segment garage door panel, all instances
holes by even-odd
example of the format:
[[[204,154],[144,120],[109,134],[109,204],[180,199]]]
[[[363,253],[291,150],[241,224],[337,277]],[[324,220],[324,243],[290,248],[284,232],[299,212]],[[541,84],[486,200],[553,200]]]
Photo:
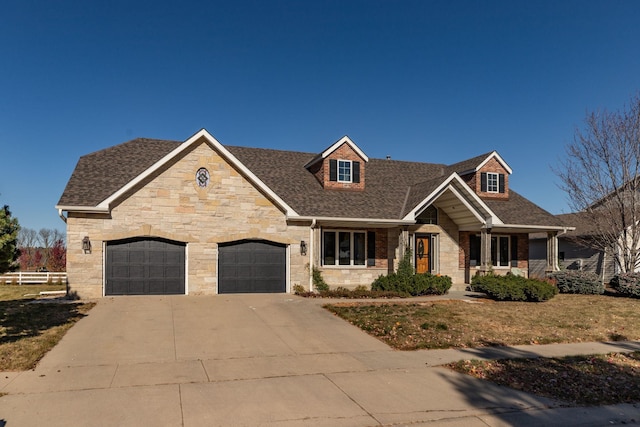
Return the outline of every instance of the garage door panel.
[[[241,241],[219,246],[219,284],[218,289],[219,293],[270,293],[286,291],[286,246],[264,241]]]
[[[185,245],[181,243],[147,238],[137,238],[115,242],[108,242],[106,248],[106,280],[105,295],[171,294],[185,294]]]

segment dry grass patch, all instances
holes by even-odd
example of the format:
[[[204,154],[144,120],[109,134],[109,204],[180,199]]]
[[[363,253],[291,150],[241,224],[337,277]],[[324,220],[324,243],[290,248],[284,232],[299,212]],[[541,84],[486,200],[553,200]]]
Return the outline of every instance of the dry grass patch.
[[[450,369],[522,391],[579,405],[604,405],[640,402],[640,351],[628,354],[612,353],[606,355],[576,356],[561,358],[518,359],[490,361],[465,360],[446,365]]]
[[[483,346],[631,340],[640,339],[640,300],[596,295],[574,295],[562,294],[549,301],[542,303],[510,302],[496,302],[485,299],[478,299],[471,303],[456,300],[413,303],[380,303],[376,304],[358,303],[331,304],[324,307],[393,347],[402,350],[429,349],[457,347],[479,347]]]
[[[23,286],[0,286],[0,371],[12,371],[32,369],[47,352],[56,345],[68,329],[78,320],[83,317],[96,304],[90,303],[71,303],[67,301],[51,301],[35,303],[36,296],[25,296],[25,294],[37,294],[43,290],[59,290],[65,286],[25,285]]]

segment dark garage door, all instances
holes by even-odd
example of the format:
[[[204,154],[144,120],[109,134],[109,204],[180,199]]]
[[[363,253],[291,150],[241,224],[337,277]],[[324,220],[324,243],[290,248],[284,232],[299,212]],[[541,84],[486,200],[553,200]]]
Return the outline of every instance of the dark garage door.
[[[140,238],[112,242],[108,242],[106,246],[106,278],[105,295],[185,294],[185,244],[159,239]]]
[[[228,244],[220,244],[219,249],[219,280],[218,293],[277,293],[286,291],[286,247],[282,245],[266,241],[241,241]]]

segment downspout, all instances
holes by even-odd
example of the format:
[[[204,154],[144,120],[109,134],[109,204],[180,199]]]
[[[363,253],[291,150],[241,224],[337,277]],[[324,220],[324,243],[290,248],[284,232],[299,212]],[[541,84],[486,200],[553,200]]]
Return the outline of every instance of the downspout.
[[[314,249],[315,245],[314,238],[316,223],[315,217],[312,221],[310,229],[309,250],[309,274],[310,272],[309,281],[309,291],[313,293],[313,279],[314,257]]]
[[[61,219],[66,223],[67,223],[67,218],[64,216],[63,211],[62,209],[58,209],[58,214]]]

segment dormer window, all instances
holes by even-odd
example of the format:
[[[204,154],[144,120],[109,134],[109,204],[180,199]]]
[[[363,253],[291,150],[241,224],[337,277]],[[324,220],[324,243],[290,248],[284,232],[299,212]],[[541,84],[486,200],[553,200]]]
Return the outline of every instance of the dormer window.
[[[338,182],[351,182],[351,169],[352,163],[351,161],[343,160],[338,160]]]
[[[486,172],[481,172],[481,191],[489,193],[505,193],[505,175],[500,173]]]
[[[330,165],[330,181],[334,181],[342,183],[360,183],[360,162],[356,161],[337,159],[339,160],[332,159],[329,161]]]

